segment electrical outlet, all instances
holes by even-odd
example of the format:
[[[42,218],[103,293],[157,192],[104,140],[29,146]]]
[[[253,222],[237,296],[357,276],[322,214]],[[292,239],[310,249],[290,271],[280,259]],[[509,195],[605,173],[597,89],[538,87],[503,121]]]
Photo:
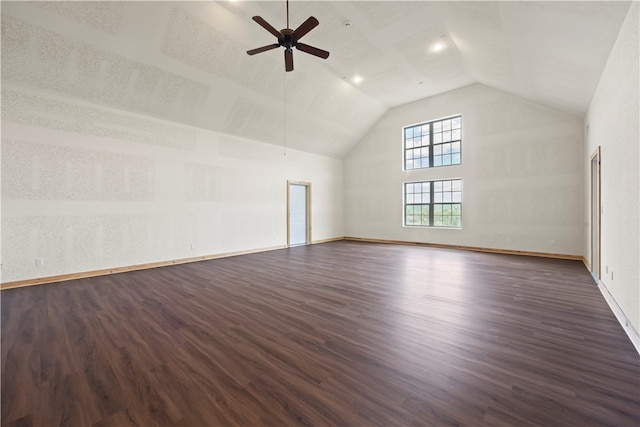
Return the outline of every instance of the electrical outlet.
[[[35,261],[37,267],[42,266],[44,265],[44,258],[42,257],[37,257]]]
[[[608,265],[606,265],[605,268],[605,273],[608,274],[609,272]]]
[[[556,240],[554,239],[551,240],[551,245],[554,246],[556,245]]]
[[[196,245],[195,243],[191,243],[190,248],[191,250],[195,250],[196,249]]]
[[[613,282],[614,278],[614,272],[612,269],[611,274],[611,279]]]

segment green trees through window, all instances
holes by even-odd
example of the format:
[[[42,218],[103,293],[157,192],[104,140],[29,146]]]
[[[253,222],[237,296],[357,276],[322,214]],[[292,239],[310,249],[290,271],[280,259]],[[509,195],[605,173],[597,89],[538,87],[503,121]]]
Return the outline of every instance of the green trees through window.
[[[404,206],[405,210],[404,225],[409,226],[421,226],[442,227],[461,228],[462,224],[462,179],[457,179],[449,180],[410,182],[404,184]]]

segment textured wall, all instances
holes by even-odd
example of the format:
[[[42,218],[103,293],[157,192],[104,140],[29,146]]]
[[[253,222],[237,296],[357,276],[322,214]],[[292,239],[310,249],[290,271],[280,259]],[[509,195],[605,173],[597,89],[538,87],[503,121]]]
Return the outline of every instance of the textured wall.
[[[2,108],[2,278],[4,282],[191,257],[286,245],[286,183],[288,179],[312,182],[313,239],[318,240],[343,236],[342,160],[289,150],[285,158],[280,147],[94,105],[89,105],[60,97],[4,87]],[[36,258],[43,258],[44,265],[36,266]]]
[[[640,332],[640,145],[639,31],[639,4],[635,1],[630,7],[627,17],[612,51],[587,115],[586,122],[589,126],[584,163],[589,164],[591,154],[600,146],[601,150],[601,200],[603,211],[601,217],[601,281],[633,324],[636,333]],[[584,255],[590,259],[589,232],[588,227],[585,232]],[[583,214],[589,219],[589,208],[587,199]],[[589,183],[589,173],[587,169],[584,180]]]
[[[345,159],[345,230],[347,236],[482,247],[488,248],[582,255],[583,241],[583,120],[481,85],[475,85],[390,110]],[[448,178],[463,178],[463,226],[462,230],[429,228],[403,227],[402,182]],[[463,142],[462,165],[403,172],[402,127],[461,113],[463,120]]]

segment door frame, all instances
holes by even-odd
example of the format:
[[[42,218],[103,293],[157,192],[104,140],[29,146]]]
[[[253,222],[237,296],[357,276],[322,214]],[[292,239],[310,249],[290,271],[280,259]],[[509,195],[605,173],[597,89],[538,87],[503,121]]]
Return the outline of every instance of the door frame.
[[[590,270],[597,282],[601,277],[601,148],[599,145],[591,156],[589,166],[590,174],[590,183],[589,187],[590,191],[590,203],[589,207],[590,217],[589,227],[590,263]],[[594,181],[596,182],[597,200],[594,200]],[[596,171],[597,177],[594,177],[594,160],[596,163]],[[594,266],[594,260],[597,257],[597,272]],[[597,220],[597,229],[594,230],[594,221]],[[594,218],[594,212],[596,212],[597,218]],[[597,255],[595,252],[597,244]]]
[[[306,187],[306,223],[307,227],[306,234],[306,240],[305,245],[309,245],[312,240],[312,227],[311,222],[312,218],[311,211],[311,182],[287,180],[287,216],[286,214],[287,222],[287,248],[291,247],[290,241],[291,239],[290,221],[291,209],[291,198],[290,193],[291,185],[297,185]]]

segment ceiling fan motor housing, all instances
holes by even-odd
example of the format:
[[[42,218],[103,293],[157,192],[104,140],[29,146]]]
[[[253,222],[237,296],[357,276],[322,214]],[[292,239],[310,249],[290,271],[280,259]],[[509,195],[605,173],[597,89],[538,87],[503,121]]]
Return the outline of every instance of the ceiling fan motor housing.
[[[280,31],[282,35],[282,37],[278,40],[280,45],[284,47],[289,50],[296,46],[297,42],[297,41],[293,36],[293,30],[288,28],[285,28]]]

